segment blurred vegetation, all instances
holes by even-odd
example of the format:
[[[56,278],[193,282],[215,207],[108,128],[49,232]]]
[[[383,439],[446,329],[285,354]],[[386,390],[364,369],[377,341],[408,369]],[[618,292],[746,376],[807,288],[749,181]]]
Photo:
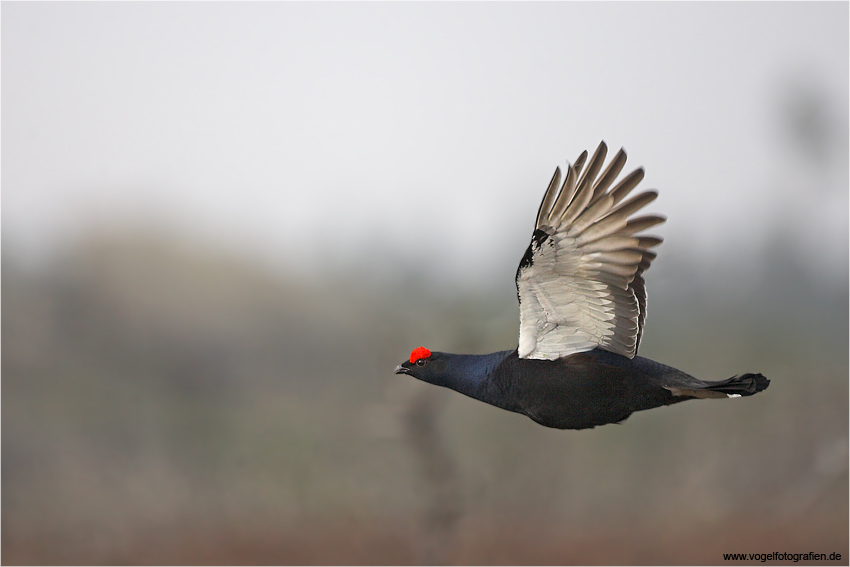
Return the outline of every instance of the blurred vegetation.
[[[633,415],[624,423],[581,432],[548,430],[523,417],[391,373],[415,345],[456,352],[488,352],[516,345],[518,311],[510,282],[477,295],[460,295],[413,278],[381,283],[339,272],[317,282],[266,271],[243,260],[144,236],[113,235],[91,240],[39,268],[26,268],[3,253],[2,540],[4,563],[721,563],[723,552],[848,552],[848,282],[819,282],[786,253],[767,251],[762,278],[751,288],[722,287],[698,277],[675,247],[650,276],[650,313],[641,354],[711,380],[756,370],[772,379],[770,390],[743,400],[692,402]]]

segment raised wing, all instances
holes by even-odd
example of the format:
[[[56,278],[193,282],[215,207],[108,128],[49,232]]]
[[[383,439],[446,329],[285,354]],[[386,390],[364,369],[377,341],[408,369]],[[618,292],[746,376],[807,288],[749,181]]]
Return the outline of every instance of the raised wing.
[[[647,191],[623,200],[644,178],[643,168],[634,170],[611,187],[626,163],[626,153],[621,149],[600,175],[608,147],[602,142],[583,170],[587,152],[583,152],[574,165],[568,166],[564,184],[560,185],[561,171],[557,169],[541,203],[532,240],[517,269],[516,282],[520,307],[520,330],[518,354],[521,358],[556,359],[575,353],[600,348],[631,358],[637,353],[646,313],[646,292],[642,275],[657,255],[649,250],[663,241],[659,238],[634,234],[666,221],[664,217],[653,215],[629,218],[657,197],[657,191]]]

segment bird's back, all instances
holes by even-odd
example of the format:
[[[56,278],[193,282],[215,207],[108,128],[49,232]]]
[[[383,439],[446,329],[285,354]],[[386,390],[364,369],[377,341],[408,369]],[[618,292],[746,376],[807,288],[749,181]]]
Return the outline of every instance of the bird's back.
[[[598,349],[550,361],[519,358],[516,352],[511,353],[494,372],[492,378],[516,411],[545,426],[562,429],[583,429],[622,421],[634,412],[691,399],[691,396],[674,396],[664,385],[696,379],[675,369],[641,357],[631,359]]]

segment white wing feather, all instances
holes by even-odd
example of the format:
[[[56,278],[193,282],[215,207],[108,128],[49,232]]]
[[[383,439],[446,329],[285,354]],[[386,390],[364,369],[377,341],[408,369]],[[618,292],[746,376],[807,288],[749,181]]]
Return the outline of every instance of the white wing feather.
[[[627,154],[621,149],[603,173],[599,175],[608,149],[602,142],[582,173],[586,152],[576,161],[576,167],[569,166],[563,185],[559,188],[561,173],[557,169],[541,204],[532,241],[518,268],[516,282],[520,307],[520,332],[518,353],[521,358],[556,359],[575,353],[600,348],[631,358],[636,355],[645,318],[646,294],[642,275],[656,255],[648,249],[661,243],[661,238],[634,235],[638,232],[665,221],[659,216],[630,217],[657,197],[654,191],[643,192],[626,201],[622,201],[643,177],[643,169],[634,170],[608,191],[625,164]]]

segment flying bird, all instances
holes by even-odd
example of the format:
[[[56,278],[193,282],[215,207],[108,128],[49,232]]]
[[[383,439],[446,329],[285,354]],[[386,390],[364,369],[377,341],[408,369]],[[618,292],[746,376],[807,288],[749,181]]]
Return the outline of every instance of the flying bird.
[[[435,385],[443,386],[505,410],[520,413],[545,426],[562,429],[584,429],[625,420],[631,413],[694,399],[750,396],[767,388],[770,381],[761,374],[743,374],[719,381],[704,381],[668,366],[637,355],[646,318],[647,298],[644,276],[656,254],[650,250],[662,243],[661,238],[637,234],[667,220],[659,215],[633,216],[658,196],[652,189],[625,199],[645,176],[640,167],[615,182],[626,163],[626,152],[621,148],[603,171],[608,146],[603,141],[588,161],[586,150],[567,170],[562,184],[560,167],[556,169],[539,208],[531,242],[519,264],[515,279],[520,307],[520,324],[518,348],[484,355],[450,354],[417,347],[395,371]]]

